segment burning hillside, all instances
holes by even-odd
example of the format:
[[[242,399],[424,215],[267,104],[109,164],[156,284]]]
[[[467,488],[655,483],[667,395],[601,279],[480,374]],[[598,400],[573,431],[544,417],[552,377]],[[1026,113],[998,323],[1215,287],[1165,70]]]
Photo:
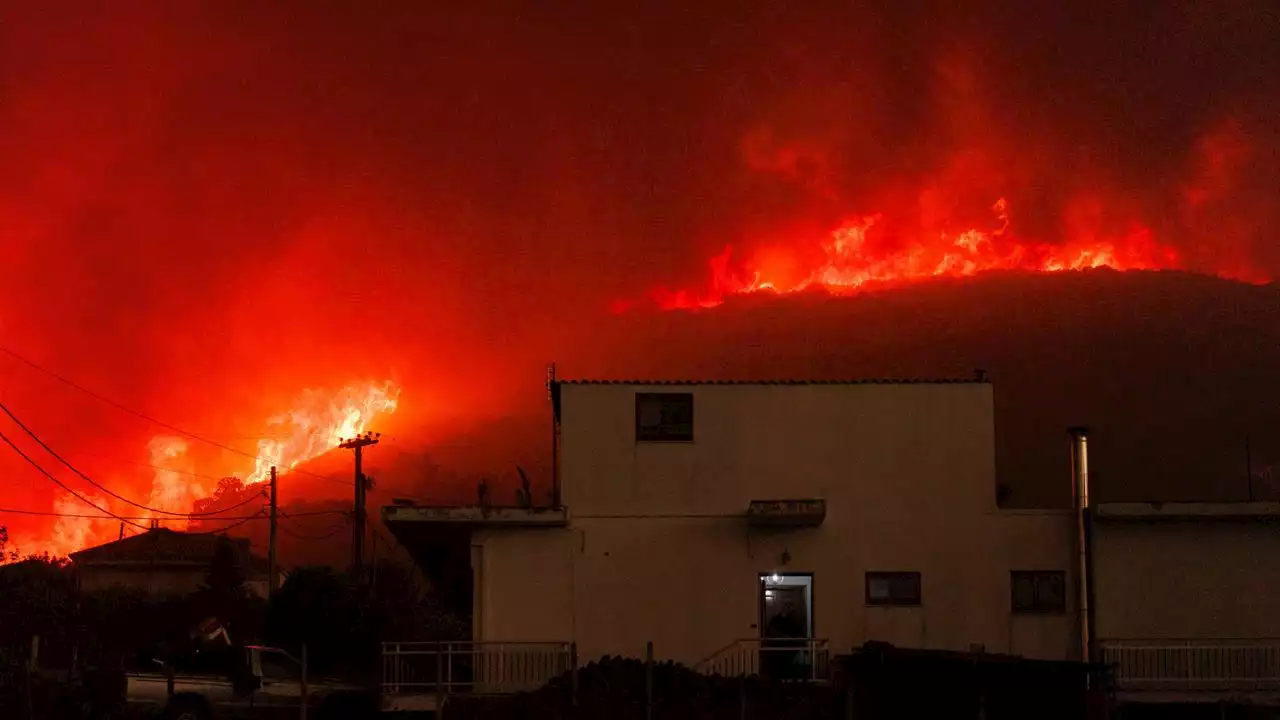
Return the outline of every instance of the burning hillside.
[[[1061,245],[1020,241],[1007,232],[1009,227],[1007,203],[1003,198],[993,206],[1002,224],[989,230],[973,228],[954,234],[939,231],[930,242],[913,241],[897,249],[876,248],[884,219],[877,214],[839,226],[819,246],[823,255],[815,257],[812,248],[779,246],[760,248],[748,262],[734,257],[731,245],[710,261],[711,276],[709,286],[702,291],[657,289],[650,296],[664,310],[715,307],[731,295],[755,293],[787,294],[818,290],[833,295],[846,295],[869,290],[885,289],[939,277],[967,277],[990,271],[1056,272],[1102,268],[1117,270],[1165,270],[1186,269],[1177,249],[1155,242],[1149,229],[1135,224],[1126,234],[1115,238],[1081,240]],[[1255,273],[1237,278],[1227,269],[1213,274],[1226,278],[1263,282],[1269,280]],[[615,303],[615,310],[628,310],[633,303]],[[738,273],[731,269],[735,259],[744,267]]]
[[[985,188],[997,189],[1007,182],[1002,160],[976,138],[922,173],[917,187],[897,183],[880,189],[874,179],[861,181],[885,205],[840,221],[824,233],[815,231],[812,222],[781,224],[785,229],[760,232],[744,253],[729,245],[709,261],[710,277],[702,288],[671,290],[662,286],[648,293],[650,302],[665,310],[715,307],[732,295],[816,291],[834,295],[846,295],[944,277],[968,277],[991,271],[1057,272],[1103,268],[1115,270],[1183,270],[1259,284],[1271,281],[1257,259],[1236,252],[1204,253],[1229,235],[1242,244],[1274,213],[1270,205],[1246,207],[1242,215],[1216,226],[1205,224],[1219,217],[1223,207],[1237,201],[1243,179],[1257,174],[1272,154],[1265,131],[1248,132],[1241,123],[1227,122],[1205,133],[1186,155],[1186,180],[1179,182],[1162,202],[1180,209],[1175,218],[1152,223],[1136,205],[1160,205],[1155,199],[1136,204],[1085,192],[1056,200],[1022,194],[1031,210],[1019,218],[1020,207],[1001,195],[993,203],[980,200]],[[779,167],[789,168],[782,180],[796,182],[795,148],[773,148],[774,160],[762,164],[760,148],[751,146],[745,158],[748,168],[776,173]],[[842,213],[860,205],[824,183],[815,191],[811,185],[802,185],[801,194],[814,193]],[[636,307],[636,302],[614,302],[617,313]],[[1043,237],[1032,236],[1024,227],[1040,227]],[[1151,194],[1137,187],[1127,194],[1137,197]],[[1188,250],[1191,237],[1204,245]],[[822,151],[807,150],[821,159]]]
[[[52,510],[60,514],[47,535],[15,535],[13,544],[25,553],[46,552],[61,557],[84,547],[115,539],[126,525],[132,533],[153,523],[182,530],[197,522],[200,530],[216,530],[234,524],[218,516],[239,519],[259,513],[266,502],[252,503],[257,488],[268,481],[270,469],[275,466],[286,484],[302,479],[288,473],[336,449],[341,440],[364,433],[374,420],[393,414],[399,405],[400,388],[391,382],[350,385],[335,391],[307,390],[298,397],[292,409],[267,419],[255,452],[241,452],[193,434],[155,436],[148,445],[150,465],[154,473],[149,495],[132,503],[126,496],[81,489],[56,496]],[[214,479],[218,476],[198,473],[195,461],[189,456],[193,445],[209,443],[240,459],[229,461],[244,468],[229,474],[242,478],[228,494],[227,482]],[[55,476],[69,475],[66,470],[35,456]],[[236,504],[215,506],[210,501],[227,494]],[[124,519],[118,519],[102,513],[100,508]],[[103,478],[108,486],[116,479]]]
[[[807,376],[824,356],[831,375],[993,373],[1002,404],[1035,409],[1051,378],[1089,364],[1092,344],[1056,335],[1069,306],[1041,318],[1032,311],[1064,289],[1101,282],[1092,331],[1132,311],[1131,287],[1169,294],[1211,276],[1256,282],[1280,276],[1280,167],[1278,15],[1267,1],[971,3],[721,0],[692,3],[539,3],[498,0],[493,3],[324,4],[302,12],[280,3],[257,3],[251,13],[220,3],[9,3],[0,33],[0,343],[121,404],[236,449],[232,452],[150,424],[0,356],[0,396],[88,476],[137,503],[176,514],[215,500],[224,474],[259,482],[270,465],[304,464],[387,399],[361,388],[293,399],[297,387],[341,388],[349,378],[394,378],[411,398],[394,414],[395,450],[428,457],[440,473],[407,467],[400,476],[428,497],[472,499],[477,474],[548,463],[545,395],[538,380],[550,359],[570,374],[620,376],[642,359],[648,376]],[[1140,305],[1185,325],[1111,379],[1101,371],[1074,385],[1074,397],[1125,398],[1176,360],[1184,382],[1236,372],[1231,362],[1259,362],[1237,348],[1274,335],[1262,301],[1230,351],[1192,356],[1182,349],[1234,318],[1151,301]],[[61,528],[63,548],[117,534],[118,523],[30,513],[96,514],[7,449],[0,457],[8,497],[0,523],[25,544]],[[1082,403],[1036,424],[1048,461],[1019,475],[1045,477],[1061,424],[1100,416]],[[951,300],[1004,282],[1002,270],[1020,271],[1026,292],[952,308]],[[148,516],[49,464],[86,499],[124,516]],[[1040,352],[1056,347],[1031,378],[1003,358]],[[1268,288],[1221,283],[1196,300],[1218,309],[1217,298]],[[306,473],[349,458],[336,454],[285,475],[310,490]],[[1237,403],[1263,402],[1267,379],[1255,373]],[[632,308],[708,308],[710,312],[607,312],[616,297]],[[1205,417],[1235,417],[1234,410],[1204,400]],[[298,405],[324,417],[317,424],[285,411]],[[921,297],[938,299],[912,313],[900,308]],[[955,335],[973,338],[968,352],[952,348]],[[286,427],[266,430],[264,419],[280,414]]]

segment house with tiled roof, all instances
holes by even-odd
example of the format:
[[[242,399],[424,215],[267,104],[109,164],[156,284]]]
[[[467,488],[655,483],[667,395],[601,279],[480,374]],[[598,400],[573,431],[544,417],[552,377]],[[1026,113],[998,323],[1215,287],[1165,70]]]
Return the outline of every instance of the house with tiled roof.
[[[130,588],[144,591],[150,598],[190,594],[203,586],[220,542],[228,543],[251,593],[265,597],[268,583],[268,561],[252,553],[249,539],[243,538],[230,538],[207,533],[186,533],[163,528],[154,528],[146,532],[70,554],[82,588],[87,591],[115,588]]]

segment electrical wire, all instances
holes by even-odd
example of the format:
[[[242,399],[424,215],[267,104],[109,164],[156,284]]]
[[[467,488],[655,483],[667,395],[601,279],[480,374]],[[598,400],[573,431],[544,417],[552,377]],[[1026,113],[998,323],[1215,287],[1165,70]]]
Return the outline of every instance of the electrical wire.
[[[17,417],[7,406],[0,402],[0,410],[7,416],[48,453],[82,479],[112,497],[136,508],[157,514],[175,517],[208,517],[226,512],[248,503],[252,498],[230,507],[214,511],[195,513],[182,513],[151,507],[137,502],[121,495],[89,477],[60,455]]]
[[[280,520],[282,520],[300,530],[306,530],[301,525],[295,521],[295,516],[289,514],[279,509],[277,513]],[[349,516],[351,511],[342,511],[334,510],[323,514],[341,514],[345,516]],[[311,515],[311,517],[318,517],[321,515],[317,514],[315,515]],[[301,516],[306,518],[306,515]]]
[[[146,527],[117,515],[102,507],[80,494],[56,478],[25,453],[7,436],[0,432],[0,439],[11,447],[15,452],[47,478],[78,499],[106,515],[139,528],[146,529]]]
[[[79,454],[85,456],[107,461],[147,468],[165,472],[170,472],[186,476],[218,482],[233,476],[227,476],[217,477],[180,469],[156,465],[137,461],[80,451]]]
[[[321,540],[330,538],[349,527],[347,523],[340,523],[316,535],[307,534],[301,526],[294,521],[294,517],[281,511],[277,511],[279,519],[285,521],[277,525],[278,530],[296,539],[303,540]],[[330,513],[338,513],[347,514],[347,511],[330,511]],[[290,531],[289,527],[293,528],[298,532]]]
[[[267,459],[206,438],[171,424],[162,421],[126,406],[79,384],[51,370],[40,365],[7,347],[0,345],[0,351],[30,367],[51,377],[85,394],[126,413],[184,436],[257,461]],[[293,472],[331,482],[347,485],[354,485],[354,481],[348,482],[295,468],[284,472]]]
[[[122,521],[129,520],[159,520],[163,521],[178,520],[183,518],[156,518],[149,516],[99,515],[54,512],[12,508],[0,508],[0,515],[10,514],[32,516],[109,520],[113,519]],[[256,514],[247,516],[229,516],[203,519],[198,521],[219,520],[246,520],[259,516]]]
[[[183,534],[190,535],[211,535],[223,533],[231,529],[242,525],[250,521],[257,519],[269,519],[265,513],[261,512],[255,515],[246,517],[221,528],[205,531],[188,531]]]
[[[338,525],[333,527],[329,530],[318,535],[303,534],[292,531],[284,526],[278,526],[278,530],[286,535],[299,540],[310,541],[315,541],[329,539],[348,528],[344,525]]]
[[[352,511],[344,510],[325,510],[321,511],[297,512],[286,514],[282,511],[278,511],[279,515],[287,518],[310,517],[333,514],[340,514],[347,515]]]

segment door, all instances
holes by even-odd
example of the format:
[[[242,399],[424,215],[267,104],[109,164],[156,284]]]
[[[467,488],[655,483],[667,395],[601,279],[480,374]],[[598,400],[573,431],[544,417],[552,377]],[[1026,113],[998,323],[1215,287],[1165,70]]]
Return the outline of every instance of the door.
[[[813,671],[813,575],[809,573],[795,573],[781,574],[760,574],[760,623],[761,641],[758,661],[760,673],[767,676],[786,679],[798,679],[810,677]]]

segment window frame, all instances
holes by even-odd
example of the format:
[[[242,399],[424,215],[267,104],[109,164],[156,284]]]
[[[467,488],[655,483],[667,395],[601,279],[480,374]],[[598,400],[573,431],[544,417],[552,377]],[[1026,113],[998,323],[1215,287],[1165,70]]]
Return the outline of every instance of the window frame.
[[[1010,613],[1016,615],[1062,615],[1067,613],[1069,603],[1066,572],[1061,570],[1011,570],[1009,575]],[[1053,604],[1045,603],[1042,589],[1050,578],[1058,580],[1061,591]],[[1018,582],[1022,577],[1031,583],[1032,600],[1030,604],[1020,603],[1018,595]]]
[[[635,443],[692,443],[694,439],[694,394],[690,392],[659,392],[637,391],[635,395]],[[665,403],[674,403],[674,399],[687,401],[687,432],[680,432],[683,419],[673,420],[667,416]],[[645,403],[658,401],[660,415],[658,426],[646,425],[643,421]]]
[[[918,571],[867,571],[864,576],[865,605],[872,607],[921,607],[923,603],[923,588],[922,573]],[[909,598],[896,597],[893,591],[894,582],[910,577],[914,582],[914,596]],[[872,581],[881,579],[888,581],[890,589],[888,598],[873,598],[872,593]]]
[[[283,651],[260,648],[258,652],[258,668],[263,680],[274,682],[298,682],[302,676],[300,661]],[[268,662],[277,667],[288,669],[286,675],[281,677],[267,673]]]

